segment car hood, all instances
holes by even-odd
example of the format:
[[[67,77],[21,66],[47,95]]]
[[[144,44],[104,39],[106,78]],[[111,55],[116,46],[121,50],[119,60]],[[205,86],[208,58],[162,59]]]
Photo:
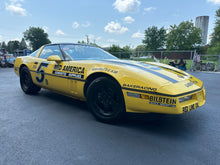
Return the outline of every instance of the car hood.
[[[164,84],[177,83],[181,81],[183,81],[189,78],[191,75],[178,69],[171,66],[159,63],[151,62],[142,62],[126,60],[102,60],[106,62],[104,63],[112,64],[116,65],[120,67],[131,71],[137,73],[135,74],[140,74],[144,76],[147,76],[153,79],[154,79],[154,77],[156,82],[158,80],[163,82]]]
[[[152,62],[142,62],[126,60],[105,60],[105,63],[114,64],[114,65],[118,65],[118,67],[128,70],[128,74],[134,78],[138,79],[138,80],[143,82],[139,84],[144,84],[146,81],[149,85],[147,86],[156,87],[158,91],[169,92],[167,93],[176,94],[188,92],[202,88],[202,81],[189,74],[188,73],[171,66],[164,64]]]

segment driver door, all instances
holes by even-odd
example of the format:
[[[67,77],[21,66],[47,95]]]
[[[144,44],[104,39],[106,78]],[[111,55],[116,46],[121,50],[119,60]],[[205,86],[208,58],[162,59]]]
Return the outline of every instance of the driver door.
[[[67,63],[69,62],[65,61],[59,61],[60,62],[52,61],[47,61],[48,57],[52,56],[57,55],[59,56],[61,60],[63,60],[63,58],[62,54],[58,45],[49,45],[44,47],[39,56],[36,60],[35,62],[36,66],[36,70],[34,78],[34,82],[40,86],[41,86],[48,89],[53,90],[60,93],[68,93],[68,80],[65,76],[65,72],[62,71],[63,66],[68,64]]]

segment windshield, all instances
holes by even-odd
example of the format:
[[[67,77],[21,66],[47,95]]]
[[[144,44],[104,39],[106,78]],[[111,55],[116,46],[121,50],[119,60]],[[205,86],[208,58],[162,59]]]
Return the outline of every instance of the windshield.
[[[28,55],[34,57],[35,57],[39,50],[38,48],[37,50],[30,54]]]
[[[61,48],[63,52],[64,52],[68,59],[73,60],[94,60],[111,59],[117,59],[116,57],[101,49],[100,48],[86,45],[70,45],[64,44],[66,45],[60,45]]]

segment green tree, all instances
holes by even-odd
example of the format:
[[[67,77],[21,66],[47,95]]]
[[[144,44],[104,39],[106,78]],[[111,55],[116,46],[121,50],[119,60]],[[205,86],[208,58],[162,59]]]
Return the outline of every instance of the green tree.
[[[207,54],[212,55],[219,55],[220,53],[220,43],[216,43],[216,44],[209,47],[207,51]]]
[[[208,45],[203,45],[205,46],[201,45],[199,45],[195,47],[197,53],[201,55],[202,54],[207,54]]]
[[[20,45],[19,41],[15,40],[16,41],[10,41],[8,42],[6,50],[10,53],[14,53],[15,50],[19,49],[19,43]]]
[[[145,46],[143,45],[138,45],[135,49],[135,51],[145,51]]]
[[[29,41],[31,48],[32,46],[33,51],[37,50],[39,48],[43,45],[51,43],[52,42],[48,39],[48,35],[42,28],[36,27],[31,27],[23,33],[24,35],[25,40]]]
[[[145,45],[139,45],[135,48],[134,52],[135,50],[135,55],[133,56],[139,57],[144,55],[145,47]]]
[[[24,38],[23,37],[19,45],[19,49],[22,50],[27,49],[27,45]]]
[[[111,46],[110,47],[107,51],[113,55],[117,57],[121,58],[122,49],[117,45],[114,44]]]
[[[169,31],[167,35],[166,42],[166,46],[168,50],[176,50],[174,49],[181,50],[188,50],[193,49],[196,45],[201,44],[202,41],[201,36],[201,30],[200,28],[196,28],[192,22],[193,21],[182,21],[178,26],[174,24],[173,27],[171,24]]]
[[[85,44],[87,43],[83,40],[82,41],[78,41],[78,43]]]
[[[127,45],[122,48],[124,52],[132,52],[132,48],[131,50],[130,46]]]
[[[132,48],[131,50],[130,46],[127,45],[122,48],[122,53],[121,58],[130,58],[130,57],[132,53]]]
[[[91,45],[95,46],[99,48],[101,48],[101,46],[100,46],[95,43],[88,43]]]
[[[1,49],[2,48],[6,49],[7,47],[6,43],[3,41],[1,45]]]
[[[208,49],[208,54],[220,54],[220,6],[219,8],[216,12],[216,19],[215,24],[214,31],[211,35],[210,47]]]
[[[142,41],[145,46],[146,50],[157,50],[158,48],[162,48],[165,44],[166,35],[166,31],[163,27],[159,29],[155,26],[151,26],[153,27],[148,27],[147,31],[146,29],[145,32],[145,37],[143,41]]]

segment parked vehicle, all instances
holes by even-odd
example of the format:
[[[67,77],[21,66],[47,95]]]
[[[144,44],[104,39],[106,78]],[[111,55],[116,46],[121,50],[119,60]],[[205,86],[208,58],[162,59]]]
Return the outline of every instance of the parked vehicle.
[[[12,54],[0,54],[0,67],[13,67],[14,66],[15,58]]]
[[[27,94],[33,94],[39,92],[41,88],[45,88],[61,94],[75,98],[83,101],[87,101],[88,106],[94,116],[101,121],[111,123],[119,120],[125,112],[144,113],[151,113],[182,114],[190,111],[202,106],[205,102],[205,89],[202,81],[191,75],[179,69],[164,64],[153,62],[138,62],[126,60],[121,60],[99,48],[89,45],[61,43],[59,44],[51,44],[45,45],[28,56],[21,57],[17,57],[15,62],[14,69],[15,73],[20,77],[20,84],[23,91]]]

